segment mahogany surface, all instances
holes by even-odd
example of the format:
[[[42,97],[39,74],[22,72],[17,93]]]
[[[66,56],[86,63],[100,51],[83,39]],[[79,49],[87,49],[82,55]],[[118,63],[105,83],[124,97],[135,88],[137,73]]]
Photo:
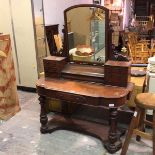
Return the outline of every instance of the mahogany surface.
[[[131,66],[131,62],[129,61],[130,62],[120,61],[114,61],[108,60],[105,64],[104,68],[104,72],[105,76],[104,77],[104,81],[106,84],[113,85],[121,87],[126,87],[130,81]]]
[[[96,66],[90,67],[90,65],[73,64],[67,64],[64,69],[63,69],[61,73],[62,73],[62,77],[64,78],[78,80],[87,81],[96,82],[103,83],[104,81],[104,67],[102,66]]]
[[[72,93],[73,94],[82,95],[90,97],[98,98],[113,99],[119,99],[127,96],[130,90],[133,85],[133,83],[128,83],[128,84],[127,88],[121,87],[112,86],[108,85],[94,83],[74,81],[69,80],[65,79],[49,78],[40,78],[37,82],[36,84],[37,88],[42,88],[53,91],[52,90],[60,92]]]
[[[118,113],[117,108],[124,104],[128,96],[133,88],[133,84],[131,83],[130,82],[126,88],[107,85],[87,82],[83,82],[67,80],[67,79],[42,78],[37,81],[36,85],[37,87],[37,91],[40,97],[39,97],[41,108],[40,120],[41,124],[41,131],[42,133],[46,133],[51,132],[57,129],[64,128],[85,132],[100,138],[103,142],[107,150],[111,153],[113,153],[117,151],[121,148],[122,144],[118,135],[117,130],[117,121]],[[59,99],[66,102],[71,102],[77,104],[83,104],[95,106],[105,106],[109,107],[110,114],[110,118],[109,122],[110,124],[110,128],[108,132],[108,139],[107,136],[107,132],[105,132],[105,130],[107,131],[107,127],[103,127],[102,130],[103,134],[100,134],[99,129],[89,130],[94,128],[93,125],[89,126],[90,124],[85,128],[81,128],[81,123],[80,123],[76,120],[73,121],[69,115],[69,119],[63,119],[63,117],[54,116],[52,120],[57,120],[56,123],[52,123],[52,127],[49,123],[48,125],[48,120],[46,108],[46,98],[54,98]],[[73,128],[73,124],[69,122],[73,122],[76,124]],[[107,139],[106,143],[105,139]]]
[[[63,68],[62,73],[68,73],[82,75],[96,76],[101,77],[103,78],[104,76],[104,67],[102,66],[95,66],[91,67],[93,66],[90,67],[90,65],[85,65],[73,64],[70,64],[66,65],[64,69]]]
[[[43,60],[45,75],[45,77],[59,78],[61,76],[61,72],[64,67],[65,66],[67,62],[66,63],[66,59],[67,58],[63,57],[49,56],[43,59]]]
[[[108,139],[109,126],[104,124],[91,122],[69,117],[63,115],[59,115],[55,114],[51,120],[48,123],[49,128],[48,128],[47,132],[49,133],[59,129],[63,129],[72,130],[80,132],[84,132],[100,139],[104,142]]]
[[[122,143],[118,134],[117,129],[118,108],[125,104],[130,95],[134,85],[132,83],[128,82],[125,87],[116,86],[108,85],[105,81],[105,71],[104,64],[97,64],[93,62],[88,62],[87,65],[82,62],[74,62],[75,64],[71,64],[69,54],[69,43],[68,39],[67,18],[67,12],[72,9],[78,7],[94,7],[102,9],[105,13],[105,57],[106,61],[110,59],[111,61],[113,58],[113,54],[111,46],[111,31],[109,28],[109,13],[108,9],[104,7],[99,5],[89,4],[83,4],[81,5],[77,5],[67,8],[64,12],[64,18],[65,22],[64,27],[64,36],[63,53],[64,59],[53,57],[47,58],[49,59],[44,59],[45,74],[46,78],[42,78],[37,81],[36,85],[40,103],[41,108],[40,117],[41,128],[40,129],[41,133],[49,133],[57,129],[66,128],[64,129],[74,130],[87,133],[91,135],[95,136],[99,138],[103,141],[105,147],[110,153],[114,153],[120,149],[122,145]],[[94,123],[84,120],[74,119],[69,113],[65,113],[65,110],[68,104],[81,104],[87,106],[96,107],[110,110],[109,111],[109,127],[106,125]],[[54,98],[62,101],[62,107],[65,109],[61,111],[64,116],[60,115],[54,115],[51,121],[48,121],[48,115],[46,98]],[[58,26],[56,25],[53,27],[49,27],[49,33],[48,35],[50,38],[52,30],[52,35],[57,33]],[[52,52],[51,50],[51,55],[58,55],[54,47]],[[124,62],[115,62],[119,65],[117,67],[124,65]],[[112,80],[113,80],[112,84],[115,84],[115,75]],[[109,69],[108,76],[111,77]],[[119,72],[112,75],[119,74]],[[125,76],[128,77],[128,74]],[[114,66],[110,66],[113,68]],[[125,66],[128,68],[129,66]]]

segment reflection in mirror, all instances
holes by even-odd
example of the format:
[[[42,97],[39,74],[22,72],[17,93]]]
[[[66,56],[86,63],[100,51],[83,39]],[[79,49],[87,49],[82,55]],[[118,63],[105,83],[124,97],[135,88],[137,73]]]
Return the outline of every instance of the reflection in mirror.
[[[92,62],[94,62],[105,63],[105,11],[100,8],[92,7],[78,7],[70,10],[66,12],[67,20],[68,37],[69,47],[69,51],[70,61]]]

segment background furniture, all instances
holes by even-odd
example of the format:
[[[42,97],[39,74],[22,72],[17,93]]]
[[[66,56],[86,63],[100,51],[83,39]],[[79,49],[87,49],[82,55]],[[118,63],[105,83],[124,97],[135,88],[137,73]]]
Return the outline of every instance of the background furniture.
[[[146,64],[148,60],[149,57],[151,56],[149,51],[151,50],[148,47],[149,43],[148,40],[138,40],[138,34],[134,32],[129,32],[128,35],[128,43],[129,55],[132,61],[132,63],[136,63],[135,64],[139,63]]]
[[[142,76],[131,76],[131,83],[132,81],[135,85],[134,89],[133,90],[132,94],[129,101],[127,102],[127,106],[131,108],[131,109],[134,108],[136,107],[134,106],[136,106],[134,101],[136,96],[138,96],[136,95],[143,92],[143,89],[146,83],[145,84],[146,80],[145,82],[146,78],[146,75]],[[131,71],[134,70],[146,71],[146,68],[144,67],[131,67]]]
[[[138,16],[148,16],[152,14],[152,10],[151,12],[152,8],[153,3],[154,5],[154,1],[150,0],[138,0],[134,1],[134,14],[136,14]]]
[[[49,52],[47,47],[47,43],[45,30],[45,26],[44,11],[43,0],[32,0],[33,13],[32,11],[34,26],[35,42],[36,54],[37,60],[36,58],[37,64],[37,69],[38,75],[39,77],[39,73],[43,72],[43,58],[49,55]]]
[[[46,34],[48,45],[49,50],[51,55],[56,55],[58,51],[57,50],[56,43],[55,45],[54,35],[59,34],[59,32],[58,28],[59,24],[54,24],[56,25],[46,25],[45,28]]]

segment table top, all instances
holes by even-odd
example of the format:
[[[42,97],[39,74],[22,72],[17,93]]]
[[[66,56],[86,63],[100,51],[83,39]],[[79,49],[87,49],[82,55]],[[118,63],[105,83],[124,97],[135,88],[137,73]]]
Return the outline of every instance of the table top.
[[[126,87],[120,87],[107,85],[96,83],[88,82],[70,81],[72,80],[63,79],[45,78],[43,77],[38,80],[36,84],[37,88],[37,89],[41,88],[58,91],[61,92],[72,93],[74,94],[87,96],[94,97],[98,97],[110,99],[114,99],[124,97],[128,95],[133,89],[134,85],[133,83],[128,83],[128,86]]]

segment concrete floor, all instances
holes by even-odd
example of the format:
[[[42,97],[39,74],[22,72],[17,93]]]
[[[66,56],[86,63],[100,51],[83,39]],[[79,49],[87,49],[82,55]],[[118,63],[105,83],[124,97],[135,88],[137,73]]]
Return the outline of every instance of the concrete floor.
[[[100,140],[93,137],[69,131],[61,130],[56,131],[51,134],[40,134],[40,129],[39,114],[40,108],[38,102],[38,98],[37,94],[20,91],[18,91],[22,110],[9,120],[1,124],[0,129],[0,155],[109,155],[103,146]],[[136,142],[134,137],[131,141],[127,155],[152,155],[152,145],[151,141],[142,140],[141,142]],[[120,151],[116,153],[116,155],[120,155]],[[122,139],[124,140],[124,136]]]

